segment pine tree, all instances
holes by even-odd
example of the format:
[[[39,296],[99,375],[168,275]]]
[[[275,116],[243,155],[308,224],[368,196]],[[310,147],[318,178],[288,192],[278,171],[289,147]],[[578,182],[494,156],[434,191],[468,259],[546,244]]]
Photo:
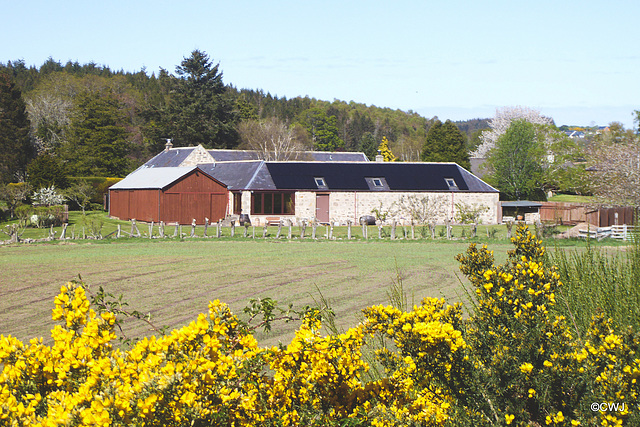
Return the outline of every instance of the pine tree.
[[[61,148],[62,157],[66,162],[66,167],[72,176],[101,176],[122,177],[129,171],[129,161],[127,156],[130,152],[130,144],[128,132],[125,127],[126,117],[118,100],[113,93],[107,91],[103,93],[97,92],[86,92],[77,96],[77,108],[78,112],[72,121],[70,127],[68,140]]]
[[[198,50],[194,50],[189,57],[185,58],[175,70],[179,77],[173,79],[175,89],[170,101],[168,110],[169,136],[181,145],[194,145],[201,144],[206,147],[213,148],[232,148],[238,144],[238,135],[235,127],[237,120],[234,110],[235,102],[227,92],[222,79],[223,74],[219,69],[219,64],[214,65],[207,54]]]
[[[375,138],[369,131],[363,135],[357,150],[362,152],[366,155],[369,160],[374,161],[377,154],[378,146],[375,140]]]
[[[383,161],[388,162],[392,162],[397,161],[397,160],[396,156],[392,153],[389,147],[389,142],[387,138],[383,137],[378,149],[380,153],[383,157]]]
[[[64,189],[68,186],[68,182],[63,165],[58,159],[45,152],[41,154],[29,164],[27,169],[28,175],[28,181],[34,189],[53,186]]]
[[[0,70],[0,153],[0,182],[22,181],[25,179],[27,163],[35,156],[35,151],[30,141],[29,134],[30,124],[23,99],[20,91],[11,77],[5,70]]]
[[[421,157],[422,161],[429,162],[454,162],[467,169],[470,169],[470,163],[466,143],[466,137],[457,127],[454,123],[448,120],[443,124],[441,121],[437,120],[431,127],[428,132],[424,143]]]

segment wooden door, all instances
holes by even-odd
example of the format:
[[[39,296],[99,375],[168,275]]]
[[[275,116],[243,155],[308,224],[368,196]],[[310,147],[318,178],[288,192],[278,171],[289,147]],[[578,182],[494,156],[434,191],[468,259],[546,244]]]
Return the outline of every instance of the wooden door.
[[[316,194],[316,218],[319,222],[324,223],[328,223],[330,218],[329,209],[329,194]]]

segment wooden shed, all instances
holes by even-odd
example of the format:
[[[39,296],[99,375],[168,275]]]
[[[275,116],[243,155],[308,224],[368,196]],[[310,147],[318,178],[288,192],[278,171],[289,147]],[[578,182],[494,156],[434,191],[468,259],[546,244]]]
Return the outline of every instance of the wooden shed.
[[[197,224],[203,224],[207,217],[212,223],[225,217],[229,198],[227,186],[197,167],[170,167],[166,168],[141,168],[129,175],[124,179],[110,187],[109,192],[110,201],[109,206],[109,215],[124,220],[135,219],[139,221],[191,224],[194,218]]]

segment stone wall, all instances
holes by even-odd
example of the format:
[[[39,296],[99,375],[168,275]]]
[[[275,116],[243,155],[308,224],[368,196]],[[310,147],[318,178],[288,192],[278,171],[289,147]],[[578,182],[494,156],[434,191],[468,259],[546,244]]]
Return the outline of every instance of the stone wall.
[[[448,218],[455,218],[457,212],[456,204],[466,204],[473,207],[482,206],[489,208],[481,216],[481,223],[486,224],[496,224],[498,219],[498,209],[499,197],[498,193],[473,193],[455,192],[451,193],[407,192],[331,192],[329,201],[330,205],[330,219],[344,225],[349,218],[356,224],[362,216],[371,215],[374,209],[389,213],[387,223],[394,219],[408,224],[410,220],[410,214],[406,211],[399,209],[400,200],[411,198],[422,199],[427,197],[432,208],[433,216],[440,225]],[[295,215],[250,215],[253,224],[262,225],[269,218],[279,217],[283,219],[290,219],[295,222],[302,219],[311,220],[315,217],[316,207],[316,192],[296,192],[295,199]],[[250,191],[244,191],[242,198],[242,213],[250,213],[251,203],[251,195]]]

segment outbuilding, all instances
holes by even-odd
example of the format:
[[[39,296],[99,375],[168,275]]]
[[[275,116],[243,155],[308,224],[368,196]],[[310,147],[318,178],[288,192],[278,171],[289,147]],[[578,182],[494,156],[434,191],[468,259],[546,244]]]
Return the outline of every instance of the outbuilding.
[[[140,168],[109,188],[109,216],[125,220],[135,219],[140,221],[191,224],[194,218],[201,225],[207,217],[210,221],[218,221],[226,216],[227,203],[229,196],[227,186],[210,175],[197,166],[186,167]]]

